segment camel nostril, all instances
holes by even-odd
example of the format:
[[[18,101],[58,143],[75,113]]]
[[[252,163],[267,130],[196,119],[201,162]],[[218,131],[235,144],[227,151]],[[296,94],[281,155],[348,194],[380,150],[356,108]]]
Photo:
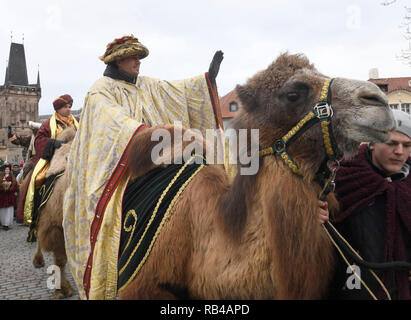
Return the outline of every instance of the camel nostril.
[[[359,98],[361,102],[367,105],[380,106],[386,106],[387,104],[387,100],[381,96],[379,95],[367,94],[363,94],[365,95],[361,95]]]

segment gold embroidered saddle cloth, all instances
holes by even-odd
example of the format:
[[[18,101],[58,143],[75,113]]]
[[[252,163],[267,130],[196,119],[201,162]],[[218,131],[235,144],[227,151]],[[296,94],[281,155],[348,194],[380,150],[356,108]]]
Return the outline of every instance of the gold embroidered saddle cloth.
[[[169,215],[176,200],[191,180],[204,166],[202,156],[194,156],[184,164],[173,164],[165,168],[162,167],[154,169],[142,177],[130,182],[126,189],[123,201],[123,210],[118,269],[118,288],[120,292],[132,281],[144,264],[149,255],[158,235]]]

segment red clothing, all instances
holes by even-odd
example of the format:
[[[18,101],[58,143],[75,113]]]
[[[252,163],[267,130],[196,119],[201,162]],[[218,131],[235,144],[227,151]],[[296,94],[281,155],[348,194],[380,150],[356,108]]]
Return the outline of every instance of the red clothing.
[[[15,193],[17,190],[18,186],[16,180],[13,181],[11,174],[10,174],[4,179],[7,181],[11,182],[11,184],[8,190],[3,189],[3,183],[2,185],[4,175],[1,176],[0,183],[0,208],[14,207],[16,204],[16,197]]]
[[[35,166],[42,156],[47,143],[51,138],[50,118],[49,120],[44,121],[37,133],[35,139],[34,146],[36,153],[33,157],[33,164],[35,168]],[[20,191],[17,208],[17,213],[16,218],[18,222],[23,222],[24,218],[24,206],[28,188],[30,184],[30,180],[34,169],[33,168],[24,181]]]
[[[51,138],[50,118],[42,124],[36,135],[34,145],[36,153],[37,154],[33,157],[34,165],[36,165],[38,161],[42,156],[47,143]],[[75,117],[78,122],[80,118]]]
[[[39,129],[36,135],[34,145],[36,153],[33,158],[34,164],[35,166],[39,160],[42,156],[47,143],[51,138],[50,118],[44,122],[43,123]]]

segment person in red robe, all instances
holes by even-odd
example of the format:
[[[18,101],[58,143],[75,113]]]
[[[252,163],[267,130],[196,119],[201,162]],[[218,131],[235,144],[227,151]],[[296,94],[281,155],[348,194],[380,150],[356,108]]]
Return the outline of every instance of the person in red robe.
[[[7,165],[4,170],[4,172],[0,172],[0,224],[2,225],[3,229],[7,231],[13,223],[14,215],[14,207],[16,203],[16,197],[15,193],[18,187],[17,182],[12,173],[11,174],[11,169],[9,165]]]

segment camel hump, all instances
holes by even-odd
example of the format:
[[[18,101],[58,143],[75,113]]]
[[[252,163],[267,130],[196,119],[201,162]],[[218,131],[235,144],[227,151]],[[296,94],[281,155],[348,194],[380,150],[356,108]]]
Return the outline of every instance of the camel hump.
[[[199,131],[185,128],[181,126],[171,125],[162,125],[148,128],[134,136],[130,142],[127,152],[128,163],[131,179],[143,176],[146,173],[157,167],[165,167],[171,164],[180,164],[185,160],[189,159],[192,154],[206,155],[206,143]]]
[[[75,136],[76,132],[73,127],[66,127],[64,130],[57,135],[56,139],[59,140],[65,141],[66,143],[73,140]]]

